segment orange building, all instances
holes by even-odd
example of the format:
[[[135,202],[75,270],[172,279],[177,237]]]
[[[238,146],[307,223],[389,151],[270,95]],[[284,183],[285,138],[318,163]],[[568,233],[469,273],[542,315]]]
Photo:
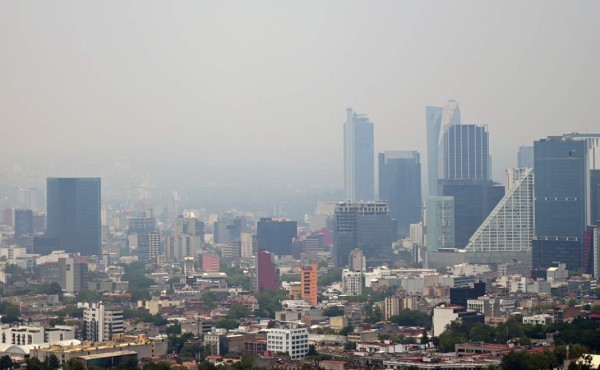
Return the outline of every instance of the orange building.
[[[301,299],[308,301],[312,305],[317,305],[318,283],[318,266],[316,263],[312,263],[308,266],[303,266],[302,270],[301,279]]]

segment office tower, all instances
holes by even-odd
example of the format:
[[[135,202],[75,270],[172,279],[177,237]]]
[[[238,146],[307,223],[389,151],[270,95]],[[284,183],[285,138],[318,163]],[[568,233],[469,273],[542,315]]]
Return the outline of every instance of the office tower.
[[[439,174],[439,179],[454,179],[487,180],[489,173],[489,137],[486,126],[475,125],[471,124],[456,124],[445,127],[441,135],[439,162],[440,173]]]
[[[17,238],[33,234],[33,214],[32,210],[20,209],[14,209],[14,224],[15,236]]]
[[[101,178],[47,178],[47,225],[46,236],[53,238],[58,238],[60,248],[68,252],[86,255],[100,255],[101,236],[100,232],[101,228],[100,212],[101,206]]]
[[[317,263],[312,262],[310,265],[302,267],[301,276],[301,298],[309,302],[313,306],[317,304],[318,286],[318,267]]]
[[[396,222],[389,214],[389,209],[386,202],[375,202],[338,202],[334,214],[334,242],[332,250],[332,256],[336,266],[343,267],[347,264],[350,252],[356,248],[361,249],[368,260],[381,262],[390,260],[392,252],[392,244],[397,238],[397,227]]]
[[[471,286],[465,287],[450,287],[450,303],[453,305],[457,305],[467,307],[467,300],[472,299],[477,299],[477,298],[485,295],[486,291],[485,282],[480,281],[474,283],[472,287]]]
[[[214,240],[215,244],[239,244],[241,239],[241,234],[243,227],[243,221],[241,218],[237,217],[232,218],[228,216],[219,217],[218,221],[214,223]]]
[[[537,140],[534,144],[535,192],[535,239],[532,245],[532,262],[534,267],[541,268],[548,268],[553,261],[566,263],[568,270],[577,270],[583,268],[583,234],[586,226],[586,206],[589,199],[587,191],[589,182],[588,145],[587,140],[571,135],[566,135]]]
[[[203,272],[219,272],[220,270],[220,258],[218,254],[203,254],[202,257],[202,268]]]
[[[128,234],[137,234],[139,235],[154,231],[156,227],[156,222],[154,218],[150,217],[143,216],[141,217],[127,217],[128,229]]]
[[[424,227],[422,222],[415,224],[411,224],[409,230],[409,238],[413,245],[419,246],[423,246],[425,245],[424,238]]]
[[[504,195],[504,187],[500,185],[496,185],[487,180],[451,179],[453,180],[439,180],[442,196],[450,196],[454,198],[454,223],[455,227],[454,236],[455,246],[458,248],[464,248],[473,234],[497,204]]]
[[[455,248],[455,243],[454,206],[454,198],[450,196],[436,196],[427,198],[426,211],[426,239],[427,249],[429,252],[436,251],[442,248]]]
[[[507,170],[508,177],[507,182],[509,188],[506,194],[479,227],[470,239],[465,249],[472,254],[477,254],[485,259],[479,262],[489,263],[498,262],[508,262],[514,259],[525,260],[530,260],[531,242],[533,238],[534,216],[534,179],[533,168],[527,168],[511,169]]]
[[[427,145],[427,160],[428,196],[433,196],[437,195],[438,187],[437,188],[438,178],[438,144],[441,126],[441,121],[443,113],[443,107],[426,106],[426,123]]]
[[[111,309],[106,308],[104,304],[100,302],[101,303],[86,303],[84,307],[83,317],[84,325],[83,336],[84,340],[92,342],[105,342],[112,341],[114,336],[124,333],[123,326],[123,310]]]
[[[374,134],[373,123],[370,122],[367,116],[353,112],[351,108],[348,108],[346,114],[346,121],[344,124],[344,187],[346,200],[353,201],[368,201],[374,199]]]
[[[362,294],[363,279],[361,271],[356,271],[349,269],[343,269],[342,274],[342,293],[346,295],[354,296]]]
[[[204,243],[205,230],[205,226],[203,222],[198,219],[194,217],[185,217],[182,215],[180,215],[177,220],[176,225],[176,230],[175,230],[177,234],[184,234],[191,235],[195,236],[197,240],[200,245]]]
[[[348,267],[349,265],[350,270],[357,271],[366,271],[366,259],[363,253],[360,249],[355,249],[351,251],[349,258]]]
[[[44,233],[46,229],[46,214],[42,212],[34,212],[32,216],[32,223],[33,233],[35,234]]]
[[[257,259],[257,283],[258,291],[261,292],[265,290],[277,290],[278,288],[276,273],[276,267],[272,260],[273,256],[270,252],[260,249],[259,248]]]
[[[379,154],[379,199],[388,202],[391,217],[397,220],[399,234],[403,236],[408,234],[410,224],[421,222],[421,209],[422,205],[421,190],[421,171],[420,156],[418,152],[414,151],[387,151]]]
[[[590,170],[590,221],[588,224],[596,225],[600,224],[600,170],[598,169]]]
[[[518,168],[533,168],[534,166],[534,150],[533,146],[521,146],[520,148],[519,146],[518,157]]]
[[[17,207],[25,209],[30,209],[35,212],[36,211],[43,211],[44,207],[43,191],[35,188],[29,188],[25,189],[17,189]]]
[[[137,255],[139,261],[145,264],[155,264],[158,262],[158,258],[160,251],[160,235],[158,231],[150,231],[137,236]]]
[[[283,219],[265,218],[261,218],[257,224],[257,240],[259,249],[263,249],[277,255],[292,255],[292,242],[297,236],[297,222]]]

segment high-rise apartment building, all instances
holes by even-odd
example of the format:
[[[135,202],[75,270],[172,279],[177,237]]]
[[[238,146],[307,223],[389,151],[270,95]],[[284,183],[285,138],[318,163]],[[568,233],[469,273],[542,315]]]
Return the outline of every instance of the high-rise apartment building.
[[[258,248],[266,250],[277,255],[292,255],[292,245],[293,241],[297,236],[297,222],[284,219],[266,218],[261,218],[257,224],[257,236]]]
[[[354,296],[362,294],[363,280],[363,273],[359,270],[357,271],[349,269],[343,269],[342,274],[342,293],[347,295]]]
[[[397,227],[396,222],[389,214],[389,209],[386,202],[341,202],[336,205],[334,216],[334,244],[332,249],[333,259],[338,267],[346,266],[351,251],[356,248],[361,249],[368,260],[374,260],[378,263],[390,259],[392,252],[392,244],[397,238]]]
[[[344,124],[344,186],[346,199],[350,201],[368,201],[374,199],[374,131],[373,125],[366,115],[356,113],[349,107],[346,112],[346,121]]]
[[[106,308],[104,304],[101,302],[99,303],[84,304],[83,318],[84,324],[83,336],[86,341],[97,342],[103,342],[112,341],[114,336],[123,333],[123,310],[110,309]]]
[[[301,299],[308,301],[312,305],[317,305],[318,287],[318,267],[317,263],[310,263],[310,265],[302,267],[301,274]]]
[[[202,268],[203,272],[219,272],[220,270],[220,258],[218,254],[210,253],[209,255],[208,253],[202,255]]]
[[[438,173],[439,169],[438,162],[438,144],[440,133],[442,116],[444,110],[442,107],[426,106],[426,122],[427,144],[427,162],[428,196],[433,196],[437,195],[438,189],[437,182],[438,184]]]
[[[80,253],[84,255],[99,255],[101,242],[101,182],[100,178],[47,178],[47,224],[46,237],[57,238],[61,249],[73,253]]]
[[[154,264],[158,263],[158,258],[160,251],[160,233],[157,231],[152,231],[137,236],[137,252],[138,260],[143,263],[150,264]]]
[[[396,219],[400,235],[408,235],[410,224],[418,223],[421,219],[421,209],[422,205],[421,190],[421,169],[420,156],[417,151],[388,151],[379,154],[379,199],[388,202],[391,217]]]

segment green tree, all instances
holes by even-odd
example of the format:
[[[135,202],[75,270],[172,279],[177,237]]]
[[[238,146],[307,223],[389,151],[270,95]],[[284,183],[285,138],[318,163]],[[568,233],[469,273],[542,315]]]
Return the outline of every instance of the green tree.
[[[0,358],[0,370],[9,369],[11,369],[14,365],[13,361],[9,355],[5,355],[1,357]]]
[[[235,303],[230,306],[227,315],[228,318],[233,319],[239,319],[247,317],[250,313],[250,310],[245,306],[243,304]]]
[[[226,318],[220,318],[215,321],[215,327],[218,328],[224,328],[230,330],[236,329],[239,325],[237,321],[232,319]]]
[[[58,369],[61,367],[60,362],[55,354],[51,354],[45,358],[44,362],[44,366],[45,370],[53,370]]]
[[[400,314],[390,317],[390,321],[395,323],[401,326],[420,326],[429,329],[432,327],[432,320],[430,316],[420,311],[407,309],[404,309],[398,313]]]
[[[85,370],[85,364],[82,359],[76,358],[70,358],[63,366],[63,370]]]
[[[347,336],[348,334],[353,332],[354,328],[353,326],[346,326],[339,331],[339,335]]]

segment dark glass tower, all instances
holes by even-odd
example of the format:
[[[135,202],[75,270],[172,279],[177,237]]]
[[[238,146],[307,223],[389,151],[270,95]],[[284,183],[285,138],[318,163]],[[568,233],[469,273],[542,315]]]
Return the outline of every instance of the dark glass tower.
[[[297,222],[295,221],[269,218],[261,218],[257,224],[257,236],[258,248],[272,253],[278,255],[292,255],[292,245],[293,239],[297,237]]]
[[[567,136],[563,137],[551,137],[534,142],[535,190],[535,239],[532,244],[532,262],[534,267],[547,268],[553,261],[566,263],[569,270],[577,270],[582,268],[583,258],[583,236],[586,225],[586,142],[582,140],[574,140]]]
[[[421,192],[421,166],[419,153],[415,151],[399,151],[395,152],[385,152],[379,154],[379,199],[388,202],[391,217],[397,220],[398,226],[398,232],[402,235],[408,234],[410,224],[417,223],[421,220],[421,205],[422,201]]]
[[[80,253],[84,255],[99,255],[101,242],[101,182],[100,178],[47,178],[47,226],[46,237],[57,238],[60,248],[71,253]]]
[[[440,175],[442,179],[456,179],[487,180],[489,173],[489,137],[487,128],[484,126],[469,124],[458,124],[445,127],[442,140],[439,150],[443,152],[438,156],[443,163],[439,163],[441,172]]]

